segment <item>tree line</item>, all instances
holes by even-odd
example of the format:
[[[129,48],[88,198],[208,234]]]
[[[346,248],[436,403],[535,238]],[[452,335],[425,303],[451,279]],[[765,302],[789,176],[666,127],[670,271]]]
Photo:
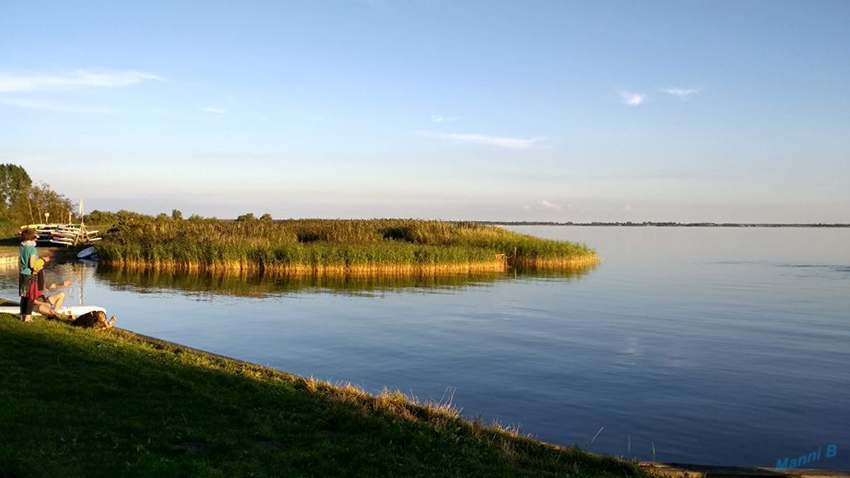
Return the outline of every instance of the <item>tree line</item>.
[[[42,182],[35,184],[23,166],[12,164],[0,164],[0,228],[4,232],[18,231],[21,225],[45,222],[45,215],[49,214],[51,222],[66,222],[74,209],[74,203],[63,195],[51,189],[46,183]]]
[[[20,226],[47,222],[66,223],[71,215],[73,220],[78,220],[74,213],[76,206],[70,199],[51,189],[45,182],[35,183],[24,167],[13,164],[0,164],[0,234],[7,236],[20,231]],[[184,220],[182,212],[174,208],[170,216],[164,213],[153,216],[126,210],[120,210],[116,212],[93,210],[83,218],[88,224],[109,225],[127,221],[131,222],[153,219]],[[257,221],[269,222],[273,220],[271,214],[264,214],[257,218],[252,212],[240,216],[235,220],[240,222]],[[191,221],[205,220],[203,216],[193,214],[187,219]],[[48,214],[49,219],[44,215]]]
[[[116,212],[108,211],[93,210],[83,218],[87,224],[107,226],[122,223],[126,223],[141,222],[150,220],[171,221],[181,221],[185,220],[190,221],[219,220],[215,217],[205,217],[197,214],[193,214],[187,218],[184,218],[183,213],[177,209],[173,209],[171,215],[165,213],[161,213],[157,215],[151,215],[125,210],[120,210]],[[249,222],[253,221],[270,222],[274,220],[270,214],[266,213],[257,218],[254,214],[250,212],[239,216],[234,220],[237,222]]]

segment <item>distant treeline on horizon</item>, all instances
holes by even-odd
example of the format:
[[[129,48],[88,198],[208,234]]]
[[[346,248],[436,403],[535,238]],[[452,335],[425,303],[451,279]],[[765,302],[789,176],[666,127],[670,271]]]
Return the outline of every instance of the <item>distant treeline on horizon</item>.
[[[468,223],[486,225],[528,226],[601,226],[642,227],[740,227],[791,228],[850,228],[850,223],[732,223],[698,222],[651,221],[637,222],[611,222],[595,221],[591,222],[525,221],[507,221],[467,220],[465,221],[445,221],[451,223]],[[85,216],[85,220],[97,224],[109,224],[117,222],[123,219],[148,218],[183,220],[184,216],[181,211],[174,209],[171,214],[161,213],[157,215],[140,213],[126,210],[121,210],[116,212],[95,210]],[[196,214],[189,216],[187,220],[202,220],[207,219],[229,221],[262,221],[266,222],[286,220],[305,219],[319,219],[317,218],[273,218],[269,213],[257,217],[252,213],[247,213],[234,219],[220,219],[216,217],[206,217]]]
[[[726,223],[704,222],[685,223],[675,222],[655,222],[651,221],[639,222],[567,222],[539,221],[464,221],[468,222],[491,225],[534,226],[615,226],[638,227],[768,227],[779,228],[783,227],[806,228],[849,228],[850,224],[846,223]]]

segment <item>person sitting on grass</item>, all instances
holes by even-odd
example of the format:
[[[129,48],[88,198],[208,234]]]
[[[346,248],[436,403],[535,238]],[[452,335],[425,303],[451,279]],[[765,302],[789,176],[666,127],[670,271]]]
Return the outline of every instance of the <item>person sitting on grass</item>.
[[[33,269],[35,276],[35,290],[31,295],[37,311],[44,316],[58,319],[71,324],[69,325],[85,328],[109,328],[113,327],[116,321],[115,316],[107,321],[105,312],[99,311],[95,311],[84,314],[78,317],[68,314],[62,314],[58,312],[64,302],[65,296],[64,291],[50,296],[46,296],[46,292],[64,287],[69,287],[73,284],[68,280],[59,285],[53,284],[46,288],[44,286],[45,282],[44,277],[44,260],[38,259],[35,263]]]
[[[72,316],[63,315],[58,312],[64,301],[66,293],[62,292],[48,296],[47,292],[65,287],[69,287],[73,284],[69,281],[66,281],[61,284],[52,284],[48,287],[45,287],[44,269],[45,264],[43,259],[36,259],[33,270],[35,276],[28,297],[33,302],[35,311],[47,317],[53,317],[65,320],[73,320]]]

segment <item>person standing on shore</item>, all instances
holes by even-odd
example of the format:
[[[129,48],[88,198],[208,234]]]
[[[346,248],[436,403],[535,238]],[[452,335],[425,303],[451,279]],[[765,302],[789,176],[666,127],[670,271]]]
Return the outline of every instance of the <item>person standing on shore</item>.
[[[27,228],[22,231],[21,237],[20,256],[19,279],[20,311],[22,321],[30,323],[34,305],[34,300],[30,298],[30,290],[36,282],[36,276],[34,269],[36,262],[39,258],[36,246],[36,241],[37,235],[35,230],[31,228]]]

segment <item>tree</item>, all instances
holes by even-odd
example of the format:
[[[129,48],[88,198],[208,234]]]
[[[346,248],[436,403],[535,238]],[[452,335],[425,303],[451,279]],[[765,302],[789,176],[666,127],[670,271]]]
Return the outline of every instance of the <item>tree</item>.
[[[107,211],[93,210],[84,217],[85,221],[90,224],[101,225],[110,225],[116,223],[118,220],[116,213],[111,212]]]
[[[55,222],[62,222],[73,212],[74,206],[71,200],[53,190],[44,182],[39,185],[30,187],[28,197],[28,209],[30,209],[30,216],[29,220],[33,222],[39,222],[45,219],[45,214],[49,214]],[[19,212],[16,216],[21,216]]]
[[[53,190],[44,182],[34,185],[32,179],[22,166],[11,164],[0,164],[0,228],[4,233],[13,231],[18,232],[21,225],[46,221],[46,215],[50,217],[49,222],[66,222],[72,214],[75,208],[73,202],[63,195]]]
[[[272,222],[273,220],[272,216],[268,213],[264,213],[260,218],[261,221],[268,222]]]
[[[237,217],[236,221],[239,222],[245,222],[252,221],[256,220],[256,219],[253,213],[246,213],[248,214],[241,215]]]
[[[85,216],[85,222],[90,225],[95,225],[101,227],[109,227],[121,223],[132,223],[150,220],[154,216],[147,215],[126,210],[120,210],[117,212],[93,210]]]
[[[21,220],[26,221],[31,219],[19,218],[14,216],[24,213],[28,216],[28,208],[26,204],[28,196],[28,192],[32,185],[32,180],[24,168],[20,166],[11,164],[2,164],[0,167],[0,219],[13,220]]]
[[[127,210],[121,209],[116,214],[118,221],[126,221],[143,220],[150,219],[152,216],[139,213]]]
[[[172,212],[172,219],[175,220],[183,220],[183,216],[181,211],[176,209],[173,209]]]

